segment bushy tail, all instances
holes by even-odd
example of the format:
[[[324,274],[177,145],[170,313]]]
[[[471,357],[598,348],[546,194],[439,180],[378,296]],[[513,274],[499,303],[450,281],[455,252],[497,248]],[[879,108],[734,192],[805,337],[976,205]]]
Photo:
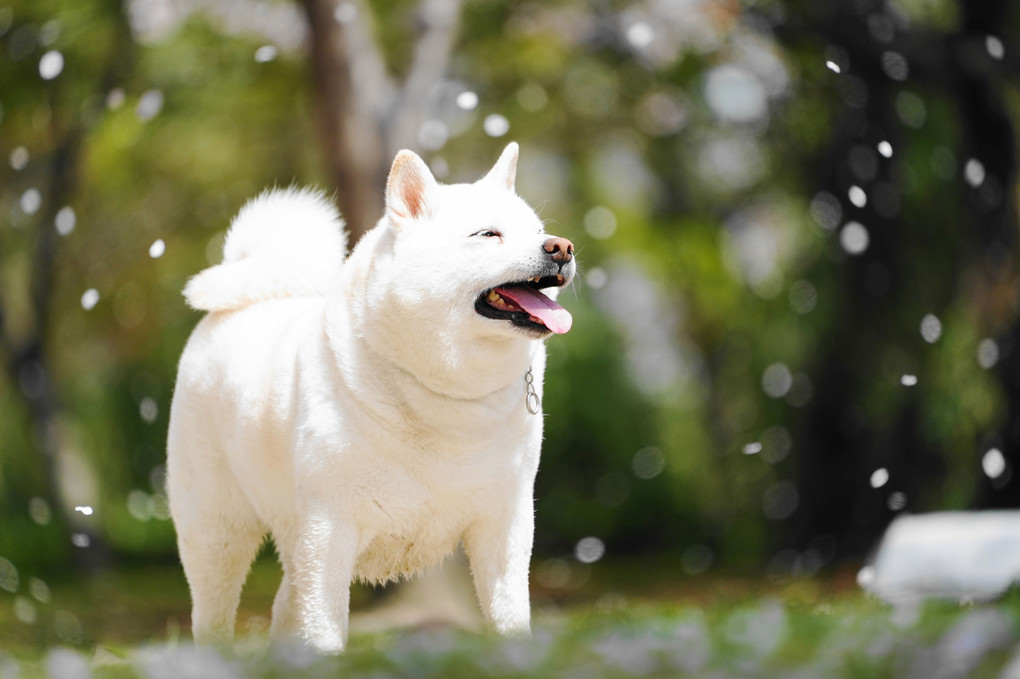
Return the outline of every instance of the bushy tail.
[[[194,309],[209,311],[225,311],[239,309],[257,302],[274,298],[324,294],[340,269],[346,254],[346,235],[341,217],[332,202],[321,192],[309,189],[269,189],[246,204],[233,220],[225,240],[223,262],[201,272],[190,279],[183,292],[187,302]]]

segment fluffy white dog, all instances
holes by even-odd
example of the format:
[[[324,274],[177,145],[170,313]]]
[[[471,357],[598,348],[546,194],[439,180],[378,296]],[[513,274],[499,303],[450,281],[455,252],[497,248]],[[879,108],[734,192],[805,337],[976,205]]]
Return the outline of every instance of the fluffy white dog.
[[[386,213],[345,261],[346,240],[336,208],[320,194],[305,190],[270,190],[246,205],[234,219],[226,240],[223,263],[194,276],[184,291],[190,306],[211,312],[197,325],[181,357],[168,432],[168,496],[193,604],[192,629],[198,642],[231,637],[242,586],[253,558],[267,533],[273,536],[285,574],[271,611],[274,635],[298,635],[323,653],[343,650],[348,634],[349,585],[355,578],[379,584],[437,564],[463,540],[484,616],[498,633],[527,633],[530,623],[528,572],[533,539],[533,488],[542,437],[541,401],[546,337],[569,330],[571,315],[552,300],[576,271],[571,242],[545,234],[542,222],[514,190],[518,145],[510,143],[490,172],[475,184],[439,185],[418,155],[402,150],[394,161],[386,187]]]

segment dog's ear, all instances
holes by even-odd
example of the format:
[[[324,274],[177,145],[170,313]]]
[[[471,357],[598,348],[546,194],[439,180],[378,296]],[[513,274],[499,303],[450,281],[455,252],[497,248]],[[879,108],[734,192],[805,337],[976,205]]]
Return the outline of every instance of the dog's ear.
[[[519,148],[517,142],[510,142],[505,148],[500,157],[492,169],[488,172],[483,181],[495,183],[501,187],[514,191]]]
[[[401,150],[397,155],[392,165],[386,184],[386,208],[388,216],[393,223],[402,224],[409,221],[430,217],[434,210],[438,184],[425,163],[418,155],[408,150]]]

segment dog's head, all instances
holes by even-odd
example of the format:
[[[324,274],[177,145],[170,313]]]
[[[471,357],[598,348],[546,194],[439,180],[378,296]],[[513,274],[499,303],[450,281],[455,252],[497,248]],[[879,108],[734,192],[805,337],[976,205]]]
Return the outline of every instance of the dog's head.
[[[476,336],[499,335],[537,339],[569,330],[572,316],[554,301],[560,288],[570,284],[575,272],[573,245],[567,239],[548,235],[536,214],[514,191],[518,153],[517,143],[510,143],[487,175],[473,184],[440,185],[423,161],[411,151],[401,151],[394,160],[387,183],[383,241],[384,261],[377,269],[374,284],[385,299],[381,301],[405,317],[410,332],[451,329]]]

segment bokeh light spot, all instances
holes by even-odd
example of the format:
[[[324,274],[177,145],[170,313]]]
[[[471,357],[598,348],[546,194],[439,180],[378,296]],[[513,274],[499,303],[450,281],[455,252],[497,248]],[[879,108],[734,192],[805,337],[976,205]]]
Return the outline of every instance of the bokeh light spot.
[[[35,214],[41,206],[42,200],[40,191],[34,188],[24,191],[19,200],[19,205],[23,213],[30,216]]]
[[[869,246],[870,240],[870,236],[866,228],[861,223],[854,221],[850,221],[844,226],[840,233],[840,243],[842,247],[848,254],[856,256],[865,252]]]
[[[53,80],[63,71],[64,65],[64,56],[58,51],[52,50],[45,53],[40,59],[38,68],[40,76],[45,80]]]
[[[278,50],[274,45],[263,45],[256,50],[254,54],[254,60],[259,63],[266,63],[274,60],[277,56]]]
[[[617,227],[617,220],[615,215],[612,210],[604,206],[596,206],[587,211],[584,217],[583,222],[587,233],[594,238],[599,239],[606,239],[613,235]]]
[[[476,92],[474,92],[469,90],[459,93],[456,99],[456,103],[459,108],[466,111],[474,110],[477,106],[479,102],[479,98]]]
[[[986,476],[992,479],[997,479],[1007,470],[1007,463],[1001,451],[997,448],[990,448],[983,456],[981,462],[982,469]]]
[[[9,163],[12,169],[16,171],[21,171],[27,166],[30,159],[30,154],[26,147],[22,146],[17,146],[10,151],[9,158]]]
[[[1004,45],[1001,39],[992,35],[988,35],[985,39],[985,45],[987,53],[995,60],[1002,60],[1004,56]]]
[[[87,311],[93,309],[100,299],[100,292],[94,288],[90,288],[84,292],[80,300],[82,308]]]
[[[753,122],[764,118],[767,112],[767,93],[761,82],[753,72],[732,64],[724,64],[709,71],[705,81],[704,94],[708,104],[717,117],[724,121],[743,123]]]
[[[778,362],[770,365],[765,369],[762,378],[762,387],[766,394],[773,398],[781,398],[789,392],[793,384],[793,377],[788,367],[783,363]]]
[[[1000,352],[998,344],[992,338],[984,338],[979,342],[977,350],[977,360],[980,366],[986,370],[995,366],[1000,358]]]
[[[665,459],[662,453],[658,448],[649,446],[641,449],[634,456],[632,462],[632,468],[634,473],[638,478],[645,479],[651,479],[661,474],[665,466]]]
[[[897,491],[890,494],[887,500],[887,506],[890,510],[895,512],[900,511],[906,507],[907,503],[907,498],[906,494],[900,491]]]
[[[510,128],[510,124],[507,118],[500,114],[490,114],[483,120],[483,129],[488,136],[496,138],[501,137],[507,134]]]
[[[921,323],[920,330],[922,337],[927,343],[934,343],[939,339],[942,333],[942,322],[933,314],[926,314],[923,318]]]
[[[64,206],[59,210],[55,216],[54,224],[57,231],[61,236],[67,236],[73,231],[76,225],[76,215],[73,209],[69,206]]]
[[[151,89],[144,92],[140,98],[136,108],[136,114],[138,118],[144,121],[152,120],[162,109],[164,104],[164,96],[161,90],[157,89]]]
[[[789,292],[789,302],[792,309],[797,313],[803,315],[810,313],[815,307],[817,303],[817,291],[813,284],[809,281],[801,279],[793,283]]]
[[[588,564],[593,563],[601,559],[605,553],[605,544],[600,538],[588,536],[579,540],[575,547],[575,558],[582,563]]]
[[[871,475],[869,481],[871,487],[875,489],[881,488],[883,486],[889,481],[890,475],[886,468],[882,467],[875,470]]]
[[[985,180],[986,174],[985,169],[982,163],[976,159],[972,158],[966,161],[964,169],[964,177],[967,184],[974,188],[979,187]]]
[[[152,423],[157,419],[159,412],[158,404],[152,397],[146,397],[141,400],[139,408],[141,418],[147,423]]]

